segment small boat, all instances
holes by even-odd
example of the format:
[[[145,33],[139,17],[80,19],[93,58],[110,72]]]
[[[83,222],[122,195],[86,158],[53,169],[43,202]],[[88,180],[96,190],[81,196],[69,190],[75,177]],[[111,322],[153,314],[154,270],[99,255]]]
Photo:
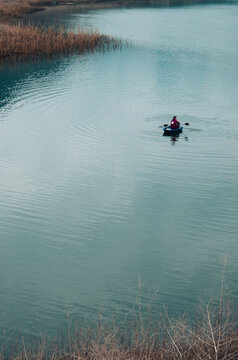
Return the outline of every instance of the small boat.
[[[175,129],[171,129],[170,126],[166,126],[163,128],[164,134],[165,135],[171,135],[175,136],[182,132],[183,131],[183,127],[181,125],[180,127]]]

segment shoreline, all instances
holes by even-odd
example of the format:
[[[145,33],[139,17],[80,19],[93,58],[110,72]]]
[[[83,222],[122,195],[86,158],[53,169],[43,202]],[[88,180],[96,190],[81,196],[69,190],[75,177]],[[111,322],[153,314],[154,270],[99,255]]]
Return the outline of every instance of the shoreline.
[[[64,55],[69,55],[73,53],[82,53],[86,51],[103,50],[111,48],[121,47],[122,43],[120,40],[94,32],[90,39],[90,32],[81,31],[77,34],[72,32],[68,33],[64,28],[55,26],[47,27],[39,24],[42,17],[50,17],[57,13],[63,16],[67,13],[78,12],[86,10],[93,10],[145,6],[167,7],[180,5],[184,6],[204,3],[204,0],[147,0],[146,2],[142,0],[58,0],[0,0],[0,61],[7,62],[12,59],[15,61],[20,59],[29,60],[45,57]],[[222,0],[208,0],[208,3],[214,3],[222,2]],[[60,25],[61,16],[59,16],[59,21],[57,25]],[[32,39],[31,30],[35,35]]]
[[[22,7],[22,13],[18,16],[14,15],[7,15],[1,14],[1,0],[0,1],[0,21],[6,21],[10,19],[24,18],[27,19],[27,17],[37,13],[55,12],[65,10],[70,12],[72,9],[83,10],[92,10],[113,8],[128,7],[128,8],[142,6],[170,7],[175,6],[186,6],[204,4],[204,0],[146,0],[148,1],[140,0],[74,0],[70,1],[66,0],[46,0],[44,1],[40,0],[36,0],[33,2],[29,2],[27,8]],[[223,3],[223,0],[209,0],[205,3]]]
[[[141,6],[161,7],[184,6],[190,6],[195,5],[204,4],[204,0],[149,0],[145,1],[141,0],[87,0],[74,0],[70,1],[62,0],[57,3],[58,4],[52,5],[49,4],[42,7],[33,7],[29,12],[24,14],[24,19],[35,15],[36,13],[39,18],[41,14],[46,15],[55,13],[63,11],[69,12],[89,10],[114,9],[119,8],[131,8]],[[208,0],[207,3],[221,3],[225,1],[219,0]],[[38,4],[43,4],[40,0]]]

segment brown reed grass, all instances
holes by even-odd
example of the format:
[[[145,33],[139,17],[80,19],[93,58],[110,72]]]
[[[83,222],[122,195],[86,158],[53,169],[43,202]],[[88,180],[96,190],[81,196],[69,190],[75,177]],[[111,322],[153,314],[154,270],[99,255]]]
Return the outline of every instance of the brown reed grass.
[[[62,28],[58,30],[51,28],[45,28],[33,25],[20,25],[0,24],[0,59],[10,59],[8,58],[17,59],[21,58],[23,59],[43,57],[47,57],[53,55],[63,54],[67,55],[74,52],[81,53],[86,51],[103,50],[112,47],[116,47],[120,45],[120,42],[112,38],[100,34],[96,32],[86,32],[80,31],[79,33],[67,32]]]

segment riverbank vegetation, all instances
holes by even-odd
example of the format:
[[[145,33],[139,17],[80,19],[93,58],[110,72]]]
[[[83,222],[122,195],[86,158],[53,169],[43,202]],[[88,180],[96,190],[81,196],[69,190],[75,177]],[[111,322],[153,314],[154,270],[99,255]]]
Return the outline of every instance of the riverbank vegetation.
[[[228,306],[220,303],[216,311],[212,310],[211,303],[204,307],[197,317],[192,321],[183,317],[183,320],[171,320],[166,310],[160,320],[153,322],[150,314],[144,318],[140,312],[134,321],[121,322],[115,321],[110,323],[100,320],[95,326],[91,327],[75,325],[73,328],[69,325],[65,333],[61,338],[49,344],[46,339],[42,338],[33,345],[26,345],[22,337],[18,344],[14,343],[9,346],[2,347],[1,360],[77,360],[127,360],[131,359],[140,360],[173,360],[177,359],[190,360],[234,360],[238,358],[238,323],[237,318]]]

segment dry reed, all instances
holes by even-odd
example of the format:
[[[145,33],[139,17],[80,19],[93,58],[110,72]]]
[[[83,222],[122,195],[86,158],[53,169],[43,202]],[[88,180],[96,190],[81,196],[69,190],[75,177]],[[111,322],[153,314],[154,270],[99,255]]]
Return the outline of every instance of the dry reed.
[[[82,32],[77,33],[69,32],[65,32],[63,28],[58,30],[51,28],[46,28],[30,25],[25,26],[20,24],[18,25],[0,24],[0,59],[11,58],[21,58],[26,59],[30,58],[45,57],[52,55],[63,54],[70,54],[74,52],[81,53],[85,51],[103,50],[106,49],[119,46],[120,42],[112,38],[100,34],[96,32]]]

